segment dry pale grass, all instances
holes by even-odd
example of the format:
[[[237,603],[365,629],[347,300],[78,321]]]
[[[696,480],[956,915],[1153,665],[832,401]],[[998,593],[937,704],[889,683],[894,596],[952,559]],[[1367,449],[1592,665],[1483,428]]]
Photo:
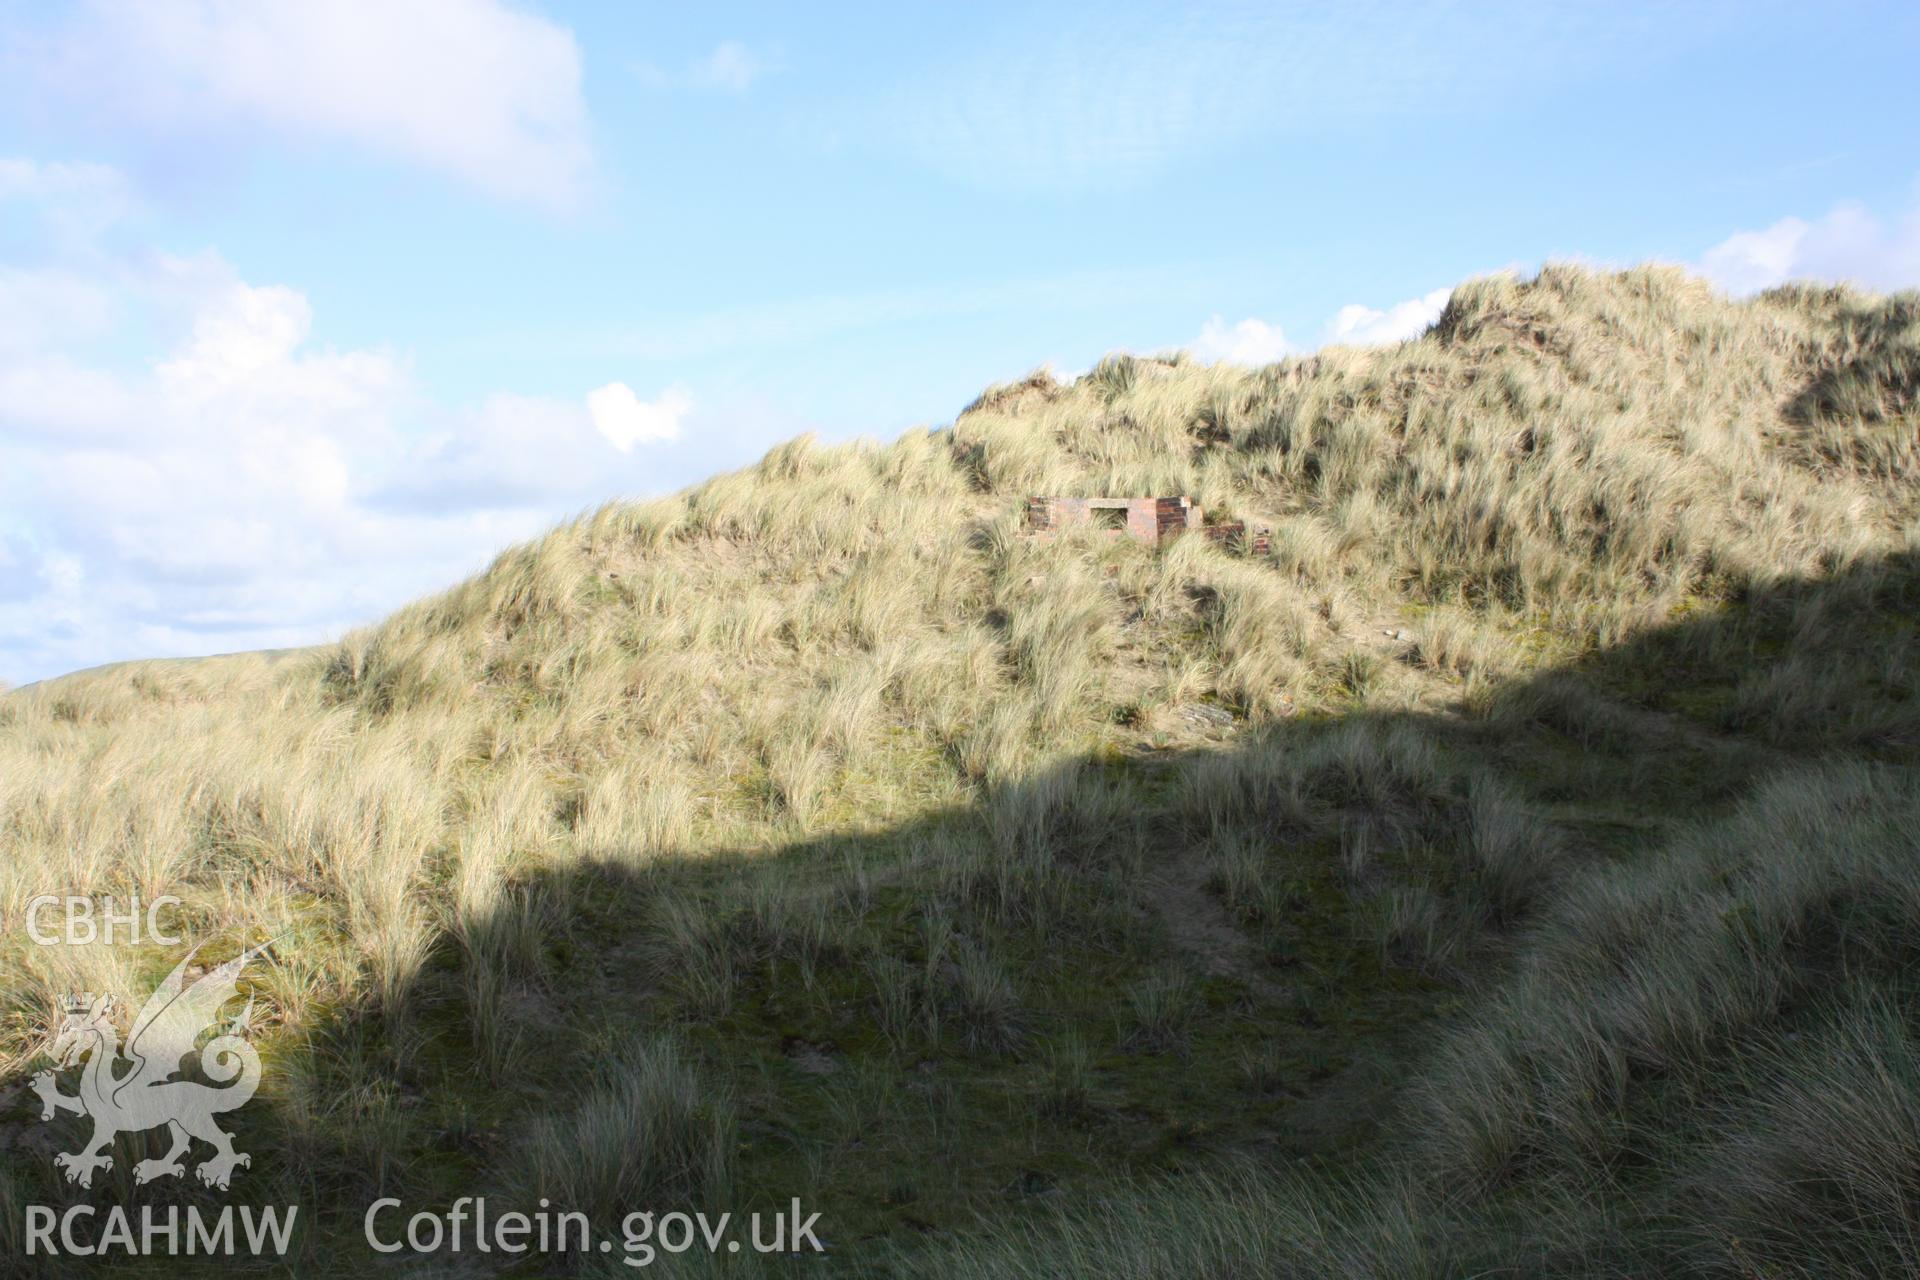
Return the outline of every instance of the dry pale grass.
[[[797,439],[749,468],[656,503],[610,506],[502,557],[485,573],[322,652],[276,663],[133,664],[28,688],[0,703],[0,909],[14,915],[35,892],[185,892],[202,928],[275,929],[295,899],[320,910],[349,959],[331,968],[351,994],[396,998],[449,918],[473,917],[525,864],[581,856],[637,861],[768,842],[824,826],[900,819],[1097,743],[1120,705],[1136,719],[1169,724],[1161,709],[1208,697],[1255,721],[1314,706],[1418,700],[1426,686],[1355,646],[1367,613],[1424,604],[1405,659],[1442,686],[1520,661],[1509,638],[1524,624],[1552,637],[1538,657],[1617,640],[1695,599],[1839,570],[1912,537],[1915,492],[1888,430],[1912,428],[1898,374],[1912,361],[1913,299],[1791,289],[1732,305],[1680,274],[1649,268],[1608,276],[1556,266],[1530,282],[1498,277],[1461,286],[1429,335],[1390,349],[1333,350],[1255,370],[1116,356],[1070,387],[1041,374],[984,396],[951,428],[833,449]],[[1070,538],[1041,544],[1020,536],[1018,502],[1039,493],[1191,493],[1211,508],[1272,523],[1273,556],[1256,564],[1190,540],[1161,553]],[[31,1006],[50,1005],[53,978],[12,942],[0,962]]]

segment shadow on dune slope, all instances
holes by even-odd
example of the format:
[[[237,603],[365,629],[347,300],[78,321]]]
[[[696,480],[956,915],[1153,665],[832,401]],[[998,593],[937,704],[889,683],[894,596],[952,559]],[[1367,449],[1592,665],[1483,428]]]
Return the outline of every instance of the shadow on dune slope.
[[[41,1126],[21,1085],[6,1118],[9,1268],[50,1271],[18,1255],[25,1204],[300,1204],[293,1274],[366,1274],[363,1214],[380,1195],[437,1213],[465,1194],[530,1209],[542,1197],[589,1212],[604,1236],[635,1209],[820,1210],[831,1270],[884,1269],[900,1247],[957,1265],[976,1222],[1033,1222],[1122,1193],[1129,1179],[1213,1168],[1226,1159],[1317,1170],[1417,1166],[1391,1118],[1407,1084],[1525,961],[1570,884],[1639,861],[1733,810],[1763,782],[1841,758],[1911,765],[1920,733],[1913,645],[1920,567],[1909,554],[1774,589],[1504,686],[1474,715],[1374,711],[1250,725],[1217,751],[1080,758],[910,825],[749,851],[611,849],[513,882],[489,911],[458,920],[408,984],[377,1001],[327,1011],[300,1041],[270,1040],[263,1091],[232,1124],[253,1161],[224,1196],[182,1179],[136,1188],[127,1171],[158,1145],[122,1139],[113,1171],[86,1194],[59,1181],[49,1158],[86,1132],[79,1117]],[[440,1258],[450,1273],[542,1274],[606,1259]],[[1814,1018],[1836,974],[1820,971],[1768,1018]],[[1656,1069],[1627,1090],[1662,1088]]]

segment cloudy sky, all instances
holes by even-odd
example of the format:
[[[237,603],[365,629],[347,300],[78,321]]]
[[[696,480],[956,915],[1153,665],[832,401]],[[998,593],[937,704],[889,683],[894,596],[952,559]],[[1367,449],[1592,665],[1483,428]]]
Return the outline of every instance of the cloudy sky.
[[[1420,331],[1458,279],[1553,258],[1686,261],[1737,293],[1793,277],[1848,277],[1883,289],[1920,284],[1919,6],[1887,5],[1416,3],[1181,5],[540,5],[489,0],[137,0],[61,6],[0,0],[0,679],[21,682],[104,661],[316,643],[481,566],[502,547],[609,497],[670,491],[808,429],[836,439],[946,421],[979,389],[1045,362],[1082,369],[1107,350],[1187,346],[1206,358],[1260,361],[1325,343],[1385,341]]]

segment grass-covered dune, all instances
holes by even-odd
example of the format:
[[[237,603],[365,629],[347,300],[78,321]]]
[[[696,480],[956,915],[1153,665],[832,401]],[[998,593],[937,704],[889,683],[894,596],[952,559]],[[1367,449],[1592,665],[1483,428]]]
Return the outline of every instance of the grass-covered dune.
[[[1114,356],[1068,386],[1043,374],[987,392],[951,425],[879,445],[784,444],[756,466],[657,502],[612,505],[501,557],[488,572],[309,656],[117,667],[0,696],[0,1106],[0,1255],[17,1253],[22,1205],[76,1198],[45,1157],[84,1129],[41,1122],[24,1086],[69,989],[143,996],[185,948],[33,947],[13,924],[35,893],[175,894],[208,959],[277,938],[254,988],[263,1091],[233,1122],[256,1161],[234,1183],[242,1200],[303,1205],[298,1273],[367,1275],[360,1214],[380,1194],[429,1208],[465,1194],[576,1205],[610,1221],[631,1208],[818,1209],[830,1273],[946,1276],[1907,1275],[1920,1267],[1920,678],[1920,297],[1795,287],[1732,303],[1676,271],[1555,269],[1462,285],[1430,333],[1394,348],[1328,351],[1258,369]],[[1272,528],[1270,552],[1023,535],[1028,496],[1174,493]],[[203,1195],[133,1186],[126,1144],[95,1200]]]

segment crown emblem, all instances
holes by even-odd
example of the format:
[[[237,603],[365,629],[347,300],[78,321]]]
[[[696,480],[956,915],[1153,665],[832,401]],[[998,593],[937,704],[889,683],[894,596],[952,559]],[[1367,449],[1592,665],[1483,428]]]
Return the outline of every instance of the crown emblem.
[[[85,1013],[92,1009],[96,998],[95,993],[90,992],[69,993],[60,998],[60,1005],[63,1013],[74,1014]]]

